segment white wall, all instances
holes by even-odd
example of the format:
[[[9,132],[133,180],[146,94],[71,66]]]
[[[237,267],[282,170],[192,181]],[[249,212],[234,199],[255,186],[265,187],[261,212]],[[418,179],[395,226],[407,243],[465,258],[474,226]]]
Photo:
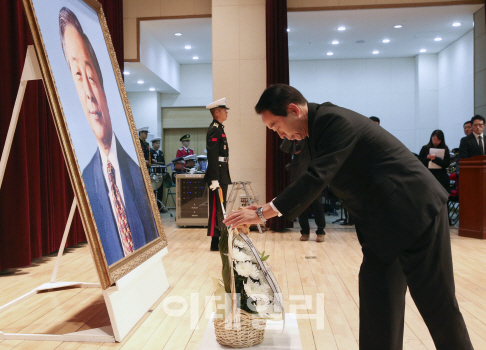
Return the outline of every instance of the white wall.
[[[182,107],[205,106],[213,101],[212,94],[212,64],[196,64],[192,65],[180,65],[180,94],[161,94],[161,103],[162,107]],[[221,96],[221,98],[226,96]]]
[[[140,39],[140,62],[159,77],[175,91],[180,91],[180,65],[157,39],[146,30],[141,30]]]
[[[158,92],[127,92],[135,123],[137,129],[145,126],[149,126],[149,133],[159,137],[162,135],[161,115],[161,111]],[[149,135],[148,140],[150,140],[152,135]]]
[[[474,115],[474,35],[472,30],[450,45],[438,54],[438,69],[439,99],[438,103],[439,109],[439,121],[438,128],[444,132],[446,142],[450,149],[459,147],[460,139],[464,136],[463,129],[463,123]]]
[[[411,150],[418,154],[423,146],[429,142],[432,131],[438,128],[439,122],[438,99],[438,54],[420,54],[415,56],[415,126],[416,140]]]
[[[368,117],[373,115],[380,118],[382,126],[402,141],[406,146],[415,152],[415,62],[414,58],[395,58],[379,59],[368,59],[321,60],[305,61],[290,61],[290,84],[302,92],[309,102],[323,103],[328,101],[340,106],[353,110]]]

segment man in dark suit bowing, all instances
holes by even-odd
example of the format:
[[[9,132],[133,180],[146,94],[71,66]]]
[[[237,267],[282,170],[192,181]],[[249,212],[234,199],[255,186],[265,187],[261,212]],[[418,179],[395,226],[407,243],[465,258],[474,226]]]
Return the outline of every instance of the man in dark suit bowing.
[[[485,127],[485,118],[479,115],[475,115],[471,120],[473,131],[471,134],[462,138],[460,144],[459,151],[459,155],[460,159],[464,159],[479,155],[485,155],[484,136],[483,132]]]
[[[360,308],[360,350],[389,350],[402,349],[403,340],[405,297],[407,286],[428,327],[437,348],[454,350],[473,349],[455,297],[455,292],[446,201],[448,194],[416,157],[396,138],[367,118],[350,110],[328,103],[320,104],[308,103],[299,91],[287,85],[273,85],[265,90],[255,108],[267,127],[290,140],[299,140],[309,137],[312,160],[307,171],[272,201],[261,207],[252,206],[229,215],[224,223],[232,225],[257,223],[282,214],[291,221],[320,194],[327,185],[344,203],[355,222],[363,253],[363,259],[359,276]]]
[[[98,147],[93,157],[83,171],[83,179],[108,265],[113,264],[158,237],[152,212],[140,167],[136,164],[126,152],[113,132],[111,118],[103,85],[103,80],[100,67],[94,51],[77,18],[73,12],[64,6],[59,12],[59,23],[62,47],[71,74],[84,112],[97,141]]]

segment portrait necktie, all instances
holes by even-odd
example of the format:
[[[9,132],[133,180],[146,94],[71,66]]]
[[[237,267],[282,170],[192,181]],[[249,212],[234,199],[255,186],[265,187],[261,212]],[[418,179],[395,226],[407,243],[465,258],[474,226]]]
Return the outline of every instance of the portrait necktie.
[[[108,158],[107,165],[107,170],[110,183],[111,190],[113,202],[115,207],[115,214],[117,222],[120,232],[121,239],[124,255],[126,256],[134,252],[134,247],[131,232],[128,223],[125,210],[118,187],[116,184],[115,170]]]
[[[479,138],[479,146],[481,149],[481,154],[484,155],[484,149],[483,145],[482,136],[477,137]]]

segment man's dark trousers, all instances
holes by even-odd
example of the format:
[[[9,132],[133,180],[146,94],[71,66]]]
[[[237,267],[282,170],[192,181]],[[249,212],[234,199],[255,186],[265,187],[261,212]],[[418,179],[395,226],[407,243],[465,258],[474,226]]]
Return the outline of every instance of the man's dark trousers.
[[[432,223],[422,235],[396,259],[390,263],[385,263],[373,253],[357,229],[364,256],[359,275],[360,311],[360,350],[402,350],[404,324],[405,294],[408,286],[412,297],[428,328],[438,350],[473,350],[455,295],[447,206],[445,205]]]
[[[310,209],[314,216],[316,224],[318,228],[317,234],[325,234],[322,232],[326,226],[326,223],[324,213],[324,207],[322,202],[322,198],[320,195],[317,199],[310,204]],[[299,216],[299,224],[301,228],[301,234],[306,235],[310,234],[309,217],[309,209],[305,209]]]

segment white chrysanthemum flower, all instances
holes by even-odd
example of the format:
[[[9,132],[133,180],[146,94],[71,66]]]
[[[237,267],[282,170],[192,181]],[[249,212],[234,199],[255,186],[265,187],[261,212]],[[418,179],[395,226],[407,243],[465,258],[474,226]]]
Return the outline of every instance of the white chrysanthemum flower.
[[[259,269],[258,269],[256,265],[252,263],[253,267],[254,267],[251,271],[250,275],[249,276],[254,279],[258,281],[261,281],[263,277],[263,275]]]
[[[244,262],[240,262],[236,264],[235,269],[236,273],[241,276],[248,277],[254,275],[258,273],[258,270],[254,264],[248,261]]]
[[[251,281],[249,278],[246,283],[244,285],[244,289],[246,293],[249,297],[253,298],[254,295],[258,294],[260,285],[259,283]]]
[[[271,303],[270,302],[265,300],[260,299],[255,302],[254,306],[257,312],[260,313],[268,312],[270,311],[269,308],[271,307]]]
[[[233,244],[234,248],[235,246],[242,249],[247,247],[246,243],[245,242],[241,240],[236,238],[237,239],[234,239]]]
[[[252,257],[242,251],[241,251],[237,248],[233,248],[232,252],[233,258],[234,260],[239,261],[251,261],[252,259]]]

